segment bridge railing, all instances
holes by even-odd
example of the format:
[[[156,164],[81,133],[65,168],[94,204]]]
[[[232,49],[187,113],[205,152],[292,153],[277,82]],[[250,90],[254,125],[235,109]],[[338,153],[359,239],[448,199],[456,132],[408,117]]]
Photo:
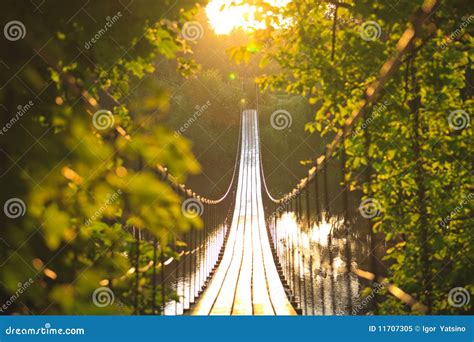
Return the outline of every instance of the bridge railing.
[[[170,229],[174,236],[173,242],[167,244],[159,243],[158,239],[145,229],[126,228],[132,235],[135,240],[136,249],[131,257],[135,264],[134,270],[135,286],[131,291],[134,299],[134,314],[141,314],[182,315],[187,313],[207,286],[222,258],[230,227],[230,220],[235,203],[237,183],[237,172],[240,163],[241,129],[239,127],[239,137],[232,178],[226,191],[220,198],[210,199],[199,195],[185,185],[178,182],[168,171],[166,167],[157,167],[154,171],[157,177],[168,184],[175,193],[179,195],[182,201],[182,214],[201,218],[203,229],[192,228],[184,234],[179,235]]]
[[[226,197],[218,201],[202,198],[179,184],[176,188],[178,194],[182,197],[183,203],[190,201],[197,209],[184,215],[199,215],[203,224],[202,230],[193,228],[181,235],[175,235],[174,240],[167,244],[159,243],[156,237],[144,229],[126,228],[134,236],[136,247],[134,253],[129,256],[134,262],[135,287],[131,290],[134,301],[134,314],[141,314],[182,315],[190,309],[207,285],[222,257],[225,243],[227,239],[230,224],[228,220],[230,212],[234,205],[234,195],[235,189],[231,189]],[[162,176],[164,181],[170,181],[165,172]]]
[[[373,233],[371,220],[365,220],[370,249],[366,255],[370,255],[369,259],[365,260],[368,271],[363,271],[353,266],[354,247],[350,242],[354,236],[351,228],[361,222],[355,219],[349,210],[349,204],[352,195],[348,189],[345,178],[346,158],[344,143],[360,118],[377,103],[384,91],[384,87],[398,69],[406,56],[413,50],[415,43],[423,34],[423,24],[437,9],[438,1],[426,0],[413,17],[410,27],[406,29],[397,43],[395,53],[380,67],[379,76],[365,91],[365,97],[360,104],[348,117],[322,155],[316,158],[308,173],[290,192],[279,198],[272,197],[267,187],[262,166],[262,191],[264,195],[268,232],[271,241],[275,260],[283,282],[286,286],[293,305],[304,314],[326,313],[341,314],[360,314],[370,310],[376,310],[375,304],[380,287],[387,287],[389,292],[407,304],[423,312],[426,307],[392,284],[386,283],[378,270],[374,254],[377,236]],[[358,298],[356,303],[353,302],[354,276],[360,281],[371,284],[373,296],[367,305],[361,307]],[[339,163],[341,188],[335,197],[328,184],[329,170],[333,162]],[[314,234],[314,225],[320,241],[313,246],[308,246],[308,233]],[[336,302],[335,291],[340,291],[344,287],[347,295],[343,296],[345,303]],[[337,206],[335,202],[338,197],[341,203]],[[334,239],[340,245],[334,245]]]

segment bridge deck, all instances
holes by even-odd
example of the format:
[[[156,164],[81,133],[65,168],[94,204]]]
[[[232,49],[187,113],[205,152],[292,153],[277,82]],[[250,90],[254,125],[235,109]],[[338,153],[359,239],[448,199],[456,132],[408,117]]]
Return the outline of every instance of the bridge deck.
[[[228,238],[223,257],[208,287],[194,308],[191,314],[200,315],[296,315],[295,311],[287,297],[277,271],[271,251],[265,223],[261,190],[260,154],[257,120],[257,112],[253,110],[243,111],[242,126],[242,143],[240,155],[240,165],[236,196],[236,204]]]

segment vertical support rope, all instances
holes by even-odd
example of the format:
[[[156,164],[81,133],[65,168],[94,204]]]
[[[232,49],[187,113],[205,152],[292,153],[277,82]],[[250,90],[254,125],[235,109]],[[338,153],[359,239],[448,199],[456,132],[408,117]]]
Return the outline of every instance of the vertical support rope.
[[[330,268],[331,296],[331,307],[332,313],[335,313],[336,308],[335,295],[334,267],[333,266],[332,241],[332,229],[328,234],[328,239],[327,237],[328,245],[328,258]],[[324,172],[324,185],[323,183],[325,200],[326,212],[326,220],[329,221],[330,217],[330,208],[329,195],[327,174],[328,172],[328,162],[329,156],[325,148],[325,155],[326,157],[323,164]]]
[[[304,303],[302,308],[304,311],[302,312],[306,315],[308,314],[308,310],[307,303],[308,305],[307,295],[306,276],[305,259],[305,255],[303,251],[302,256],[302,267],[303,273],[302,271],[303,283],[303,303]]]
[[[316,218],[316,222],[319,223],[321,219],[321,208],[319,198],[319,182],[318,178],[319,173],[319,169],[317,169],[315,175],[314,182],[315,196],[315,200]]]
[[[134,231],[134,235],[136,240],[136,249],[135,270],[135,296],[134,311],[137,316],[140,312],[138,311],[140,310],[139,305],[139,289],[140,273],[139,269],[140,263],[139,258],[140,260],[140,239],[139,230],[134,227],[133,226]]]
[[[325,159],[323,163],[323,189],[324,193],[325,211],[325,215],[326,221],[328,221],[330,217],[330,206],[329,199],[328,178],[328,156],[327,149],[326,147],[324,153],[326,158]]]
[[[352,312],[352,302],[351,275],[352,257],[350,241],[349,224],[349,195],[347,183],[346,178],[346,160],[347,158],[345,146],[345,132],[346,128],[344,124],[343,128],[344,132],[343,139],[341,145],[341,171],[342,175],[343,197],[343,218],[345,241],[344,251],[345,255],[347,268],[346,276],[347,274],[346,284],[348,292],[347,301],[347,305],[349,312]]]
[[[164,248],[165,247],[161,246],[160,253],[161,274],[161,302],[162,306],[161,311],[162,315],[165,315],[166,299],[166,293],[165,274],[165,263]]]
[[[314,256],[310,255],[309,262],[309,274],[310,278],[309,280],[311,284],[310,288],[311,294],[311,301],[312,315],[315,315],[315,304],[314,300],[315,296],[314,291],[314,284],[313,265],[313,257]]]
[[[331,61],[334,61],[335,54],[336,38],[336,31],[338,15],[338,8],[339,8],[338,4],[336,4],[332,3],[335,5],[333,20],[332,31],[332,40],[331,57]]]
[[[153,262],[152,283],[152,314],[156,314],[156,298],[157,280],[157,276],[156,272],[157,268],[157,240],[155,237],[153,240]]]

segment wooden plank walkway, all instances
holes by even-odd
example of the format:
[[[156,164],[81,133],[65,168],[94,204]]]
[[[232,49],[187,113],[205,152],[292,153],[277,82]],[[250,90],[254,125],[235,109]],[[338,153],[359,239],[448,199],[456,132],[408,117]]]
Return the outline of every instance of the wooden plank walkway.
[[[240,164],[234,213],[223,257],[209,285],[190,313],[196,315],[295,315],[296,313],[289,301],[282,285],[272,254],[265,224],[261,192],[260,153],[257,114],[256,110],[245,110],[242,115],[242,142],[240,156]]]

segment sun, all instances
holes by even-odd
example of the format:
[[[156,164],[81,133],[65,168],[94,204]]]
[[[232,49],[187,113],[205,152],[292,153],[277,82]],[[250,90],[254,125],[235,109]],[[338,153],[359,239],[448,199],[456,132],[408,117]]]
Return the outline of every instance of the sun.
[[[263,14],[263,8],[252,5],[242,0],[210,0],[205,9],[210,25],[216,33],[222,35],[229,34],[236,29],[242,29],[247,32],[260,29],[265,29],[266,26],[264,21],[255,19]],[[291,0],[265,0],[265,2],[273,6],[280,7],[286,6]]]

